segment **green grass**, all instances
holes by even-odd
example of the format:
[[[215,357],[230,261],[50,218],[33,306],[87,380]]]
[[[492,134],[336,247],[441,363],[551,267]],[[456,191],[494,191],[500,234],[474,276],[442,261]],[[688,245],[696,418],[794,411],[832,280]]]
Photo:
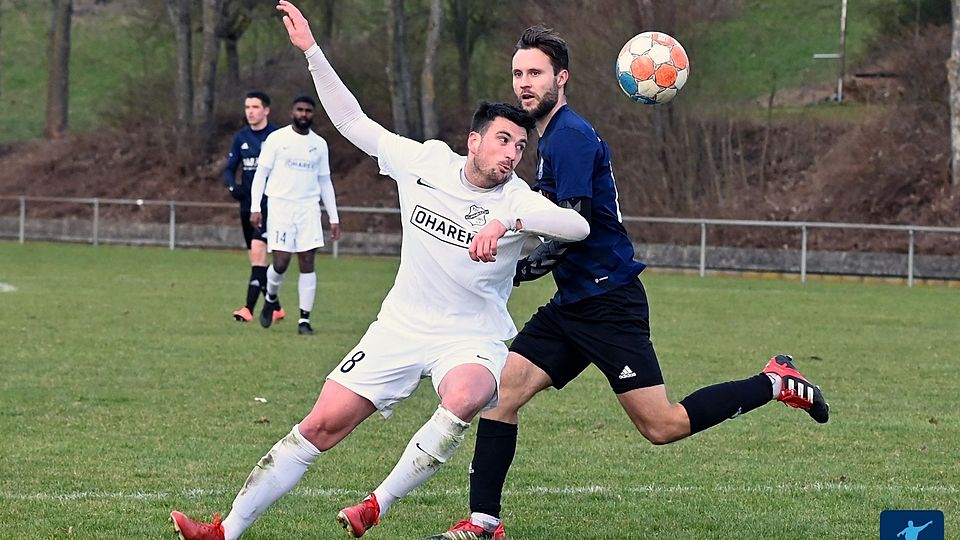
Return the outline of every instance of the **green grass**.
[[[831,423],[819,427],[801,412],[773,404],[679,443],[655,448],[639,436],[618,407],[603,378],[592,369],[564,390],[543,393],[524,411],[518,456],[508,481],[504,515],[510,537],[527,540],[566,538],[732,539],[875,538],[881,509],[943,509],[949,524],[960,516],[960,417],[956,398],[959,290],[872,285],[701,278],[653,273],[645,278],[653,311],[653,332],[672,400],[706,384],[751,375],[775,352],[793,352],[802,370],[822,385],[834,409]],[[199,517],[225,511],[254,463],[309,410],[326,374],[363,333],[392,281],[397,261],[389,258],[319,258],[315,337],[300,337],[289,320],[269,330],[233,323],[228,313],[241,303],[247,271],[244,252],[0,243],[0,282],[16,287],[16,292],[0,292],[0,338],[7,345],[0,361],[0,520],[3,538],[172,538],[165,518],[174,507]],[[435,409],[436,399],[427,383],[386,422],[373,418],[317,462],[295,491],[277,503],[243,538],[247,539],[336,538],[342,534],[332,520],[336,511],[375,487],[391,468],[407,440]],[[466,513],[467,474],[474,439],[471,434],[463,448],[431,481],[399,503],[367,539],[418,538],[445,528]],[[552,282],[545,280],[517,288],[510,306],[521,323],[552,293]],[[295,274],[284,284],[288,307],[294,307]]]
[[[813,0],[802,2],[791,0],[745,0],[738,15],[726,21],[702,25],[694,35],[691,44],[691,75],[689,92],[719,102],[738,102],[768,95],[774,84],[778,90],[836,79],[839,67],[836,60],[813,60],[814,53],[839,53],[840,0]],[[881,29],[883,18],[901,3],[897,0],[866,0],[849,2],[847,25],[847,72],[862,60]]]

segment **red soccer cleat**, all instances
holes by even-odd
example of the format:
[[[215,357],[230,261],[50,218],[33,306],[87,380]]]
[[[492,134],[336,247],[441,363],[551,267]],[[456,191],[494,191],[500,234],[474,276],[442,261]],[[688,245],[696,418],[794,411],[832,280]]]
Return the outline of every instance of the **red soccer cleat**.
[[[273,322],[276,322],[285,318],[285,311],[282,307],[278,307],[273,313],[272,318],[273,316]]]
[[[233,316],[236,321],[243,322],[249,322],[253,320],[253,316],[250,310],[245,306],[233,312]]]
[[[447,531],[427,538],[426,540],[506,540],[507,537],[502,523],[500,523],[493,533],[488,532],[481,527],[473,523],[468,518],[459,522]]]
[[[375,496],[372,492],[370,496],[354,506],[342,509],[337,515],[336,520],[340,526],[344,528],[348,535],[353,538],[360,538],[372,527],[379,523],[380,508]]]
[[[196,522],[192,520],[183,513],[176,511],[171,511],[171,519],[175,530],[181,540],[224,540],[224,531],[218,514],[214,514],[213,522],[209,524]]]
[[[812,418],[819,423],[826,423],[829,418],[829,405],[825,400],[819,387],[810,382],[798,372],[793,364],[791,355],[777,355],[770,360],[763,370],[763,373],[780,375],[782,382],[781,390],[776,399],[791,407],[797,408],[807,411]]]

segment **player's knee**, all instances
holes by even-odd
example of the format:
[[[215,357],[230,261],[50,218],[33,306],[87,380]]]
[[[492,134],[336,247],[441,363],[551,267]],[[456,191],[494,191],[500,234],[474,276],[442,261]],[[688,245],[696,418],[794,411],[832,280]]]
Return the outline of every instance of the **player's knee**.
[[[498,398],[496,410],[501,414],[510,417],[515,417],[519,411],[530,399],[522,393],[509,391],[502,387]]]
[[[493,397],[491,393],[479,393],[475,391],[454,391],[446,394],[441,403],[443,408],[457,416],[461,420],[469,423],[473,418]]]
[[[522,377],[514,377],[509,379],[503,380],[501,382],[497,405],[498,409],[515,413],[527,403],[542,389],[539,385],[531,384],[528,378]]]
[[[312,419],[304,419],[300,424],[300,433],[317,448],[321,452],[329,450],[345,437],[348,432],[347,426],[342,423],[332,419],[322,418],[316,418]]]

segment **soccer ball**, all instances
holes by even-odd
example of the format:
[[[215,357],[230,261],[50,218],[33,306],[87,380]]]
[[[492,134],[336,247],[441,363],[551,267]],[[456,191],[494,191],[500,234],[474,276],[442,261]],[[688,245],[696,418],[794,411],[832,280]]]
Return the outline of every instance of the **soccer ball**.
[[[644,32],[633,37],[623,46],[617,58],[616,67],[616,76],[622,90],[634,101],[649,104],[665,103],[671,101],[684,85],[687,80],[690,70],[687,54],[679,42],[667,34],[660,32]]]

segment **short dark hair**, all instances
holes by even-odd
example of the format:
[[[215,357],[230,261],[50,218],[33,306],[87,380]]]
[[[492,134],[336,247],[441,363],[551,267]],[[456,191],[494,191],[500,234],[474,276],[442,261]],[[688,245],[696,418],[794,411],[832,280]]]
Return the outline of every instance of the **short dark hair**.
[[[250,91],[245,95],[245,99],[259,99],[264,107],[269,107],[271,103],[269,96],[265,93],[260,91]]]
[[[295,98],[291,103],[292,106],[298,103],[305,103],[310,105],[316,109],[316,104],[315,100],[311,97],[307,95],[302,95]]]
[[[477,132],[483,134],[494,119],[501,117],[506,119],[524,128],[528,132],[535,128],[536,120],[524,110],[517,106],[501,102],[492,102],[482,101],[478,106],[473,116],[470,129],[473,132]]]
[[[565,40],[555,31],[542,25],[534,25],[524,31],[517,43],[514,52],[524,49],[538,49],[550,58],[554,71],[554,76],[562,70],[569,70],[569,53]]]

